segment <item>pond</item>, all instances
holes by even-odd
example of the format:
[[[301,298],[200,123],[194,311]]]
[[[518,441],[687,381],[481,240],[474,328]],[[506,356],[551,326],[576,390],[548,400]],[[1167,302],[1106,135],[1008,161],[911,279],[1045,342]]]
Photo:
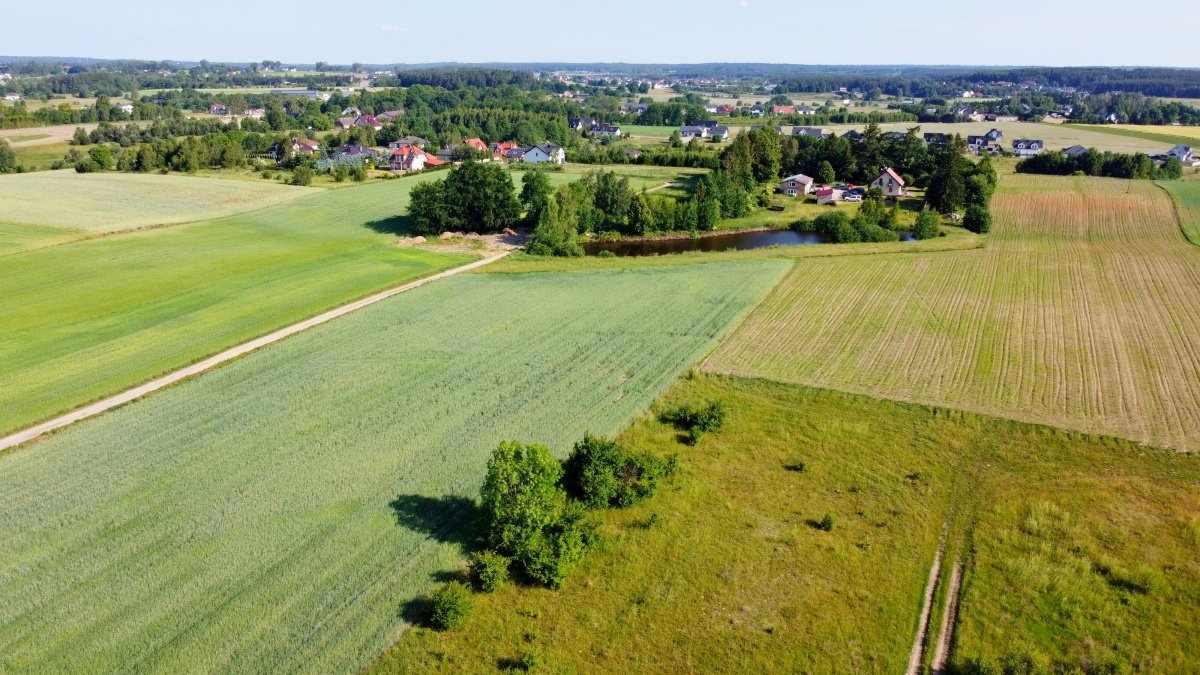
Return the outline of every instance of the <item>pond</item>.
[[[609,251],[618,256],[640,256],[670,254],[694,251],[709,252],[731,250],[745,250],[779,246],[811,245],[832,243],[830,235],[819,232],[799,232],[791,230],[772,230],[768,231],[748,231],[692,238],[598,241],[590,242],[584,245],[585,255],[596,255],[603,251]],[[901,241],[913,240],[911,232],[900,232]]]

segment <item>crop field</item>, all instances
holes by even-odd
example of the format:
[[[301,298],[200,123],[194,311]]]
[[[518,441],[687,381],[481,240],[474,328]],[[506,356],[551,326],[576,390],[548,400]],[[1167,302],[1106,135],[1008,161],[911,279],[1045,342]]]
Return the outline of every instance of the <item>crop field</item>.
[[[0,218],[8,223],[38,225],[90,233],[107,233],[128,229],[212,219],[283,203],[317,191],[307,188],[299,188],[266,181],[250,182],[172,175],[117,173],[80,174],[69,170],[1,176],[0,181],[4,208]]]
[[[631,189],[636,190],[661,188],[665,183],[688,184],[701,175],[707,173],[707,169],[698,169],[654,166],[650,165],[606,165],[564,164],[562,172],[552,172],[548,174],[552,184],[558,185],[576,180],[588,173],[598,171],[610,171],[629,179]],[[520,188],[521,171],[513,171],[514,183]]]
[[[1091,125],[1081,125],[1069,124],[1064,126],[1068,128],[1094,132],[1123,137],[1139,139],[1159,144],[1159,152],[1164,152],[1172,146],[1178,144],[1194,145],[1200,137],[1200,127],[1149,125],[1123,125],[1113,124]]]
[[[1200,250],[1182,238],[1170,197],[1152,182],[1005,175],[992,205],[996,221],[990,243],[985,249],[933,255],[875,256],[867,263],[851,257],[805,259],[706,364],[710,370],[847,390],[964,409],[1093,432],[1111,434],[1166,447],[1200,451]]]
[[[532,652],[548,672],[720,672],[734,664],[743,672],[904,673],[932,558],[945,522],[951,523],[948,540],[975,554],[967,560],[954,662],[961,667],[978,659],[994,667],[1001,655],[1031,656],[1049,672],[1067,672],[1083,664],[1124,666],[1135,672],[1186,672],[1200,645],[1194,626],[1200,619],[1200,462],[1195,457],[1001,419],[760,380],[701,375],[680,381],[654,410],[721,399],[730,411],[729,425],[689,449],[653,414],[642,416],[619,440],[633,447],[680,460],[680,473],[643,505],[598,514],[606,544],[586,558],[560,591],[514,586],[476,597],[476,607],[464,628],[450,632],[411,630],[369,672],[373,675],[415,672],[489,673]],[[811,526],[828,512],[835,522],[829,533]]]
[[[1168,191],[1176,202],[1176,206],[1181,229],[1188,240],[1195,245],[1200,246],[1200,183],[1196,182],[1164,181],[1158,184]]]
[[[1141,152],[1165,152],[1172,145],[1163,141],[1108,133],[1081,125],[1050,124],[1044,123],[1014,122],[911,123],[891,123],[878,125],[885,131],[905,131],[914,126],[920,126],[922,133],[929,132],[959,134],[963,136],[984,134],[994,127],[1005,134],[1002,143],[1007,150],[1011,147],[1011,141],[1019,138],[1041,139],[1045,141],[1047,149],[1057,150],[1077,144],[1102,150],[1130,153]],[[840,134],[851,129],[861,130],[864,125],[826,125],[822,127]]]
[[[488,456],[500,440],[517,438],[549,444],[560,457],[584,431],[615,435],[728,332],[786,271],[787,263],[767,261],[640,270],[520,275],[466,275],[450,278],[377,304],[172,388],[0,457],[0,671],[216,671],[358,672],[396,639],[403,624],[398,610],[459,563],[467,497],[476,495]]]
[[[333,191],[314,191],[284,204],[222,219],[127,233],[10,254],[0,259],[0,334],[11,337],[0,341],[0,432],[19,428],[142,382],[231,346],[369,293],[466,262],[471,257],[392,247],[413,181],[430,179],[428,175]],[[54,237],[47,227],[0,226],[0,237]],[[254,183],[176,177],[169,185],[229,184],[254,192]],[[266,191],[283,189],[264,182]],[[136,213],[136,203],[125,204]]]

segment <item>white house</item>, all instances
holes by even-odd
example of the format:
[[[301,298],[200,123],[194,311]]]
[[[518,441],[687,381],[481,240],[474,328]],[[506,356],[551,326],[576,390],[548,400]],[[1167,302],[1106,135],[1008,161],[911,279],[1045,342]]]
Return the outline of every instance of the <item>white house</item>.
[[[619,138],[623,135],[620,127],[608,124],[596,124],[588,131],[591,135],[599,137]]]
[[[4,95],[4,101],[21,101],[21,96],[19,93],[11,92]]]
[[[695,138],[703,139],[708,137],[709,131],[707,127],[695,126],[682,126],[679,130],[681,140],[685,142]]]
[[[780,192],[788,196],[794,197],[807,195],[811,193],[814,185],[814,179],[803,174],[797,174],[783,179],[780,183],[778,188]]]
[[[1033,156],[1040,154],[1044,148],[1044,141],[1040,140],[1019,139],[1012,141],[1012,154],[1020,157]]]
[[[884,197],[896,198],[904,195],[904,191],[905,181],[890,167],[886,167],[879,176],[870,183],[870,187],[878,187],[882,190]]]
[[[123,104],[118,106],[119,111],[125,114],[132,114],[134,109],[133,104]]]
[[[730,135],[728,126],[717,126],[709,130],[709,136],[715,141],[724,141],[728,140]]]
[[[1169,157],[1173,157],[1179,160],[1186,165],[1192,161],[1193,157],[1193,152],[1190,146],[1180,144],[1174,147],[1166,153]]]
[[[550,162],[561,165],[565,160],[565,152],[562,147],[552,143],[544,143],[544,144],[532,146],[525,151],[522,156],[522,161],[526,163],[543,163]]]

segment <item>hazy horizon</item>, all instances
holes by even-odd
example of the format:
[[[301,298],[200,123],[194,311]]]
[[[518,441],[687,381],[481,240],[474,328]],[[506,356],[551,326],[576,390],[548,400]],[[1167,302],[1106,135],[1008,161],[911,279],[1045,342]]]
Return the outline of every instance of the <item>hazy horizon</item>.
[[[281,15],[276,8],[228,0],[204,2],[127,3],[96,10],[93,3],[65,0],[56,4],[53,23],[41,6],[19,5],[6,10],[8,27],[44,26],[45,30],[15,30],[6,35],[4,51],[17,55],[76,58],[232,62],[281,61],[300,65],[314,62],[387,64],[588,63],[670,64],[737,63],[941,66],[995,66],[1200,67],[1200,52],[1184,37],[1172,37],[1171,26],[1200,25],[1200,5],[1186,0],[1149,0],[1133,12],[1114,0],[1014,0],[1003,7],[947,5],[937,0],[911,0],[900,9],[882,0],[864,0],[851,9],[802,9],[781,0],[696,0],[653,3],[613,0],[601,6],[563,6],[543,0],[525,2],[460,0],[451,6],[403,1],[358,14],[329,16],[337,11],[331,3],[299,0]]]

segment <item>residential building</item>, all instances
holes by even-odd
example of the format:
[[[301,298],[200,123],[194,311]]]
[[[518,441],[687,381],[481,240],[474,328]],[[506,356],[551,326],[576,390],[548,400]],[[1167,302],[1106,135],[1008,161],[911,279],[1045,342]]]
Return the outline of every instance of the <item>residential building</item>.
[[[493,159],[498,160],[507,159],[509,151],[510,151],[518,147],[515,142],[493,142],[489,144],[489,150],[491,151]]]
[[[607,124],[596,124],[588,131],[591,135],[600,137],[619,138],[622,136],[622,132],[619,126]]]
[[[764,107],[760,104],[755,104],[749,108],[750,117],[762,117],[766,111]]]
[[[772,114],[796,114],[797,112],[796,107],[789,105],[776,105],[772,107]]]
[[[818,205],[822,205],[836,203],[837,194],[833,188],[816,189],[812,194],[816,196]]]
[[[949,142],[949,136],[944,133],[924,133],[923,135],[924,143],[932,145],[943,145]]]
[[[718,122],[715,120],[700,120],[693,123],[692,126],[701,127],[705,128],[710,130],[718,126]]]
[[[1088,150],[1084,146],[1078,145],[1074,145],[1062,150],[1062,154],[1064,158],[1079,156],[1084,154]]]
[[[863,137],[861,133],[856,130],[851,129],[845,132],[841,137],[856,142],[861,141]]]
[[[1040,140],[1019,139],[1012,141],[1012,151],[1013,155],[1021,157],[1032,156],[1039,154],[1044,148],[1044,141]]]
[[[585,131],[590,129],[597,124],[597,120],[591,117],[573,117],[568,119],[568,126],[573,129],[580,131]]]
[[[377,115],[376,118],[380,123],[389,123],[395,121],[406,114],[405,108],[386,111]]]
[[[642,157],[642,153],[640,150],[633,148],[623,148],[622,151],[625,156],[634,161],[638,160]]]
[[[244,114],[247,118],[256,119],[263,119],[265,116],[265,108],[252,108],[246,110]]]
[[[334,124],[335,128],[341,130],[347,130],[351,128],[355,125],[355,118],[351,117],[339,117]]]
[[[709,130],[709,136],[715,141],[724,141],[728,140],[730,135],[729,128],[725,126],[716,126]]]
[[[818,128],[797,126],[792,128],[792,136],[810,136],[818,138],[821,138],[829,134],[823,130]]]
[[[870,187],[879,187],[882,191],[884,196],[890,198],[895,198],[905,195],[905,181],[890,167],[886,167],[879,176],[870,182]]]
[[[353,106],[348,106],[341,111],[341,116],[356,118],[363,114],[361,110],[357,107]]]
[[[817,111],[814,107],[806,105],[802,105],[795,108],[796,113],[802,115],[815,115]]]
[[[1193,149],[1189,146],[1180,144],[1174,147],[1166,153],[1169,157],[1173,157],[1179,160],[1186,165],[1191,163],[1193,159]]]
[[[778,189],[781,193],[792,197],[809,195],[812,191],[814,186],[814,179],[803,174],[797,174],[783,179],[779,184]]]
[[[304,89],[276,89],[271,91],[271,95],[284,96],[295,96],[307,98],[313,100],[327,101],[332,95],[328,93],[314,90]]]
[[[694,126],[680,126],[679,134],[682,141],[686,142],[694,138],[703,139],[708,137],[708,129],[704,127]]]
[[[465,138],[463,144],[470,147],[481,155],[487,155],[491,152],[489,146],[476,136],[471,138]]]
[[[123,104],[118,106],[117,106],[119,111],[125,114],[132,114],[135,107],[131,104]]]
[[[214,115],[223,116],[227,115],[227,107],[223,104],[215,103],[210,105],[209,114]]]
[[[639,103],[622,103],[619,109],[622,114],[642,114],[647,111],[649,106],[647,104]]]
[[[399,172],[416,171],[441,165],[445,163],[426,152],[416,145],[410,144],[394,149],[389,159],[389,168],[393,171]]]
[[[422,138],[410,135],[389,143],[389,148],[394,150],[409,145],[414,145],[420,149],[424,149],[428,145],[428,141]]]
[[[525,151],[522,156],[522,161],[528,163],[552,163],[560,165],[565,162],[565,152],[562,147],[552,143],[544,143],[544,144],[532,146]]]
[[[357,160],[365,164],[372,162],[375,156],[375,151],[359,144],[351,144],[332,154],[329,159],[339,162],[345,162],[349,160]]]
[[[373,115],[359,115],[354,121],[354,126],[369,127],[377,131],[382,130],[383,126]]]
[[[526,148],[517,147],[507,150],[505,158],[510,161],[521,161],[526,151]]]

